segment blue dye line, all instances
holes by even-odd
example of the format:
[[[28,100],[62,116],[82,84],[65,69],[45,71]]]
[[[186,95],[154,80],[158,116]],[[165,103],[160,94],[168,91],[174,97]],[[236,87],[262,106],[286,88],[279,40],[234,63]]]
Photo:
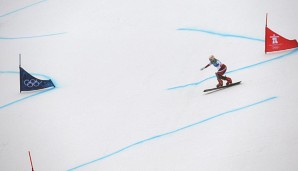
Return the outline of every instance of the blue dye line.
[[[0,71],[0,74],[19,74],[19,72],[17,71]],[[34,76],[39,76],[43,77],[47,79],[52,79],[50,77],[42,74],[34,73],[29,73]]]
[[[38,2],[37,2],[33,4],[29,5],[26,6],[15,10],[2,15],[0,15],[0,18],[6,17],[7,16],[18,12],[33,6],[37,5],[46,1],[49,1],[47,0],[43,0]]]
[[[30,36],[16,37],[0,37],[0,40],[11,40],[22,39],[26,39],[39,38],[43,37],[56,36],[64,34],[66,34],[66,32],[62,32],[58,33],[54,33],[42,35]]]
[[[19,72],[13,71],[0,71],[0,74],[19,74]]]
[[[113,156],[126,150],[135,146],[151,141],[156,139],[161,138],[165,136],[179,132],[189,128],[193,127],[211,120],[222,116],[225,115],[242,110],[243,110],[250,107],[256,106],[256,105],[270,101],[278,97],[271,97],[266,99],[265,99],[248,105],[230,110],[213,116],[208,118],[191,124],[168,132],[145,139],[127,146],[109,154],[101,157],[92,161],[82,164],[73,168],[67,170],[67,171],[71,171],[76,170],[83,167],[91,164],[102,160]]]
[[[57,35],[66,34],[66,32],[61,32],[59,33],[54,33],[41,35],[31,36],[14,37],[0,37],[0,40],[8,40],[25,39],[40,38],[42,37],[57,36]],[[41,1],[40,1],[30,5],[28,5],[19,9],[9,12],[0,16],[0,18],[2,18],[15,13],[23,10],[28,8],[39,4],[45,2],[49,0],[43,0]]]
[[[20,99],[9,103],[2,106],[0,106],[0,110],[7,107],[15,104],[22,101],[33,97],[47,92],[52,90],[56,88],[54,87],[47,89],[31,95]]]
[[[194,31],[201,32],[209,34],[216,35],[224,37],[229,37],[238,38],[251,40],[256,41],[264,42],[265,40],[257,38],[250,37],[238,35],[223,33],[215,32],[202,29],[194,28],[180,28],[176,30],[189,31]]]
[[[231,34],[215,32],[201,29],[193,28],[180,28],[176,30],[192,31],[196,31],[205,33],[215,35],[226,37],[232,37],[236,38],[247,39],[257,41],[264,42],[264,40],[250,37],[243,36]],[[284,55],[279,56],[272,59],[267,60],[254,64],[250,65],[234,70],[228,72],[226,73],[231,73],[254,67],[259,65],[263,64],[279,59],[283,58],[292,54],[293,54],[298,51],[298,49],[296,49]],[[187,87],[192,86],[196,86],[204,82],[213,78],[215,78],[215,76],[211,76],[200,81],[192,83],[173,87],[165,89],[168,90],[173,90]]]
[[[258,65],[264,64],[269,62],[273,62],[272,61],[284,58],[298,52],[298,48],[295,49],[283,55],[279,56],[276,57],[268,60],[262,61],[258,63],[254,64],[244,67],[234,70],[227,72],[228,73],[236,72],[242,70],[249,68],[254,67]]]
[[[38,95],[42,94],[51,90],[55,89],[55,87],[51,88],[50,88],[39,92],[26,97],[22,98],[18,100],[16,100],[7,104],[0,106],[0,110],[4,108],[12,105],[22,101]],[[0,71],[0,74],[19,74],[19,72],[15,71]],[[45,79],[49,79],[51,78],[45,75],[41,74],[30,73],[31,75],[36,76],[41,76],[47,78]]]
[[[247,39],[257,41],[264,42],[264,40],[255,38],[238,35],[221,33],[217,32],[210,31],[202,29],[194,28],[180,28],[176,30],[192,31],[196,31],[205,33],[215,35],[226,37],[232,37],[236,38]],[[228,72],[226,73],[231,73],[254,67],[259,65],[263,64],[279,59],[286,57],[297,52],[298,50],[298,48],[297,48],[292,51],[283,55],[267,60],[254,64],[250,65],[237,69]],[[165,89],[168,90],[172,90],[179,89],[191,86],[196,86],[208,80],[215,78],[215,76],[211,76],[211,77],[206,78],[197,82],[186,84]]]
[[[298,48],[297,48],[293,50],[288,53],[284,54],[285,55],[278,56],[274,58],[267,60],[263,61],[250,65],[240,68],[227,72],[226,72],[227,74],[230,73],[236,72],[247,69],[263,64],[274,61],[275,60],[281,59],[291,55],[298,52]],[[167,90],[172,90],[179,89],[191,86],[196,86],[208,80],[215,78],[215,76],[210,76],[212,77],[209,77],[197,82],[187,84],[179,86],[172,87],[170,88],[165,89]]]

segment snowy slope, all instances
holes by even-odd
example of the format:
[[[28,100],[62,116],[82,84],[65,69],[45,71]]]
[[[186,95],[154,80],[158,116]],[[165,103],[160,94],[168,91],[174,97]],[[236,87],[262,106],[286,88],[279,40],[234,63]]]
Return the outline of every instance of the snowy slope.
[[[12,1],[5,0],[0,8],[0,60],[1,97],[0,102],[0,171],[31,170],[28,153],[30,151],[33,158],[34,169],[46,171],[68,171],[72,170],[89,171],[153,171],[216,171],[244,171],[259,170],[263,171],[298,170],[298,133],[296,105],[298,101],[296,72],[298,49],[264,55],[264,40],[265,13],[269,14],[268,26],[273,30],[290,39],[298,38],[296,18],[298,1],[264,0],[247,0],[243,1],[229,0],[198,1],[194,0],[174,1],[93,0],[85,1],[32,0]],[[203,93],[204,89],[214,87],[217,81],[214,77],[215,68],[210,67],[203,71],[199,69],[206,65],[210,54],[213,54],[228,66],[228,75],[235,81],[242,81],[241,85],[212,93]],[[18,55],[22,53],[22,66],[29,72],[42,79],[52,78],[58,88],[19,94]]]

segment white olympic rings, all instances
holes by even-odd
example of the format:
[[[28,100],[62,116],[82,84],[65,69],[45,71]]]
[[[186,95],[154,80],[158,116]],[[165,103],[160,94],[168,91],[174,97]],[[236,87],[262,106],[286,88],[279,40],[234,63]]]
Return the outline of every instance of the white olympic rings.
[[[24,84],[25,86],[30,88],[34,86],[35,87],[41,86],[39,85],[43,82],[41,80],[40,82],[36,79],[29,79],[31,80],[27,79],[25,81],[24,79]]]

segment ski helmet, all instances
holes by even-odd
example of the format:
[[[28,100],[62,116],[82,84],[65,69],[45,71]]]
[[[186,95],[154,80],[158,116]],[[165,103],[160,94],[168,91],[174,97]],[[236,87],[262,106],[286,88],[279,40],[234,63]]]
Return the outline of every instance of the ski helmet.
[[[216,57],[215,59],[214,55],[212,55],[209,57],[209,61],[212,63],[216,62]]]

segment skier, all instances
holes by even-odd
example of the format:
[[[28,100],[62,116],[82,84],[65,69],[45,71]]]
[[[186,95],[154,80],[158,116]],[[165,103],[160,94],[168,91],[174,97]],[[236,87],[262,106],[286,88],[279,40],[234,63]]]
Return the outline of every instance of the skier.
[[[201,71],[210,66],[211,64],[219,70],[215,73],[215,74],[217,78],[218,82],[218,83],[216,87],[218,88],[222,86],[223,86],[223,81],[221,80],[225,80],[227,81],[226,85],[228,85],[232,84],[232,79],[228,77],[224,76],[224,72],[225,73],[227,69],[226,65],[222,63],[212,55],[209,58],[210,63],[205,66],[206,67],[201,68]]]

